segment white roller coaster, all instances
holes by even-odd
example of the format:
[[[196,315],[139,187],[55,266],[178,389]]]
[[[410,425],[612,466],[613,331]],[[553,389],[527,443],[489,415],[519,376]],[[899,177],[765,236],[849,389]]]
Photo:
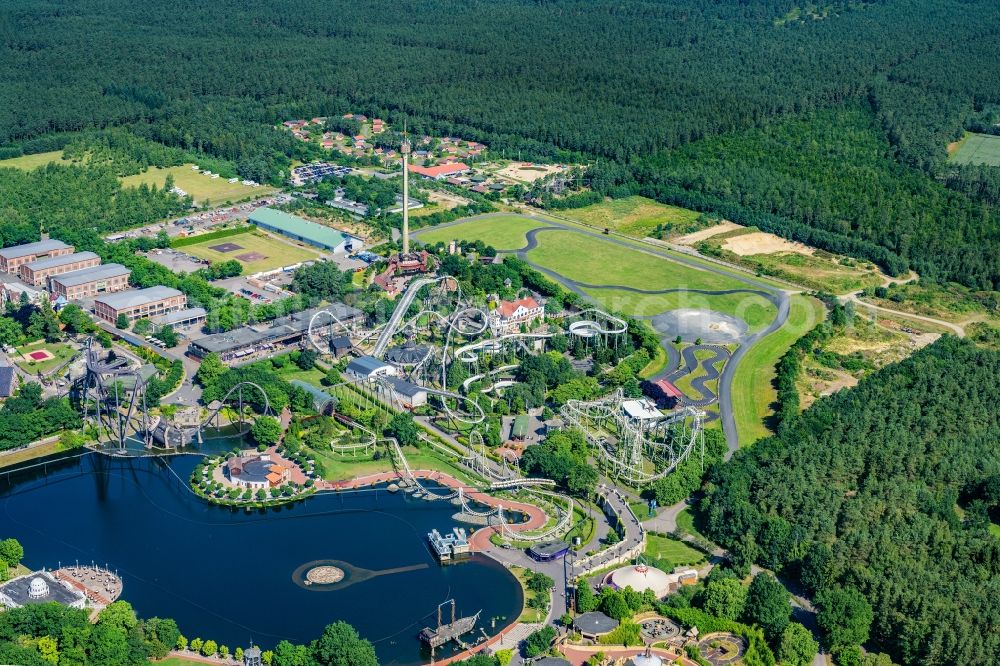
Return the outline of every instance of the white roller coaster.
[[[561,415],[567,423],[580,429],[598,451],[610,474],[633,486],[640,487],[672,473],[678,464],[687,458],[699,443],[704,454],[703,412],[695,408],[685,407],[662,417],[639,420],[628,415],[623,408],[625,398],[619,389],[609,395],[592,401],[569,400],[561,410]]]

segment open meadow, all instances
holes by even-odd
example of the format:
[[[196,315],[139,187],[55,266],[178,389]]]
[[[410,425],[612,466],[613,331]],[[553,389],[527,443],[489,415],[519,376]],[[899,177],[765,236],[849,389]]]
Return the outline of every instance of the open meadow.
[[[499,250],[508,251],[521,249],[527,244],[526,233],[545,225],[541,221],[518,215],[492,215],[490,216],[473,218],[460,224],[446,227],[421,230],[418,235],[420,241],[427,244],[442,242],[447,243],[452,240],[469,241],[478,240]]]
[[[193,169],[191,163],[179,166],[165,168],[151,167],[142,173],[121,178],[123,186],[136,187],[144,183],[150,186],[162,187],[168,175],[173,176],[175,186],[183,190],[199,204],[221,204],[240,201],[273,193],[274,188],[266,186],[256,187],[245,185],[240,182],[231,183],[224,177],[213,178]]]
[[[687,233],[700,217],[700,213],[686,209],[660,203],[642,196],[632,196],[620,199],[609,199],[603,202],[579,208],[559,211],[559,215],[596,227],[606,227],[623,234],[639,238],[649,236],[657,226],[661,225],[668,230],[668,235],[675,233]]]
[[[223,238],[218,238],[184,246],[180,251],[214,263],[236,259],[244,266],[244,274],[248,274],[275,269],[280,267],[315,259],[320,255],[316,251],[259,231]]]
[[[537,233],[538,246],[527,253],[528,259],[571,280],[592,285],[621,286],[644,290],[687,289],[710,290],[744,289],[746,285],[738,280],[668,260],[649,253],[612,243],[602,239],[569,230],[548,230]]]
[[[732,384],[733,409],[740,445],[745,446],[770,433],[765,421],[773,414],[773,405],[777,397],[774,381],[777,362],[797,339],[824,320],[824,306],[815,298],[797,294],[791,297],[789,317],[784,325],[752,346],[737,367]]]
[[[50,163],[55,163],[67,165],[72,163],[68,160],[63,159],[63,150],[45,152],[26,155],[18,157],[0,160],[0,168],[15,168],[23,170],[31,170]]]
[[[749,293],[739,293],[716,295],[709,295],[696,292],[684,291],[661,294],[644,294],[612,288],[585,288],[585,292],[604,306],[612,310],[636,316],[651,316],[674,309],[708,309],[742,318],[748,325],[751,332],[765,328],[777,316],[777,310],[773,303],[760,295]]]
[[[1000,166],[1000,136],[975,133],[967,133],[950,154],[949,161],[955,164],[964,165],[975,165]]]

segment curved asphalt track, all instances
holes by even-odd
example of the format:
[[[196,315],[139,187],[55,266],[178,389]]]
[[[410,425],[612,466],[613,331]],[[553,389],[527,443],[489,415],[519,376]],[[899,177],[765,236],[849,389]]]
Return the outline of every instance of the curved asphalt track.
[[[695,293],[709,296],[742,293],[754,294],[764,297],[777,307],[777,315],[767,327],[757,332],[745,335],[719,375],[719,393],[718,397],[723,428],[729,450],[726,457],[730,457],[739,447],[739,439],[732,407],[732,383],[737,367],[749,349],[760,340],[784,325],[789,316],[790,300],[788,293],[735,271],[731,272],[713,264],[701,262],[652,247],[642,247],[619,238],[534,215],[515,213],[489,213],[427,228],[423,231],[460,225],[473,219],[515,215],[536,221],[543,225],[526,233],[526,245],[520,249],[500,251],[503,253],[513,253],[530,265],[588,301],[595,301],[583,288],[596,288],[617,289],[651,295],[679,292]],[[529,260],[526,254],[538,246],[537,233],[554,230],[572,231],[666,260],[740,281],[752,287],[745,290],[724,290],[716,291],[679,288],[663,290],[644,290],[622,285],[590,285],[569,279]],[[668,367],[654,378],[660,378],[677,371],[680,361],[679,355],[669,339],[661,334],[661,344],[668,356]],[[719,372],[714,366],[718,359],[710,359],[708,366],[710,376],[701,381],[693,380],[691,385],[698,390],[707,389],[703,383],[715,378],[711,371]],[[693,361],[696,347],[692,347],[690,353]],[[422,231],[416,231],[413,236],[418,237]],[[688,366],[693,370],[697,362]]]

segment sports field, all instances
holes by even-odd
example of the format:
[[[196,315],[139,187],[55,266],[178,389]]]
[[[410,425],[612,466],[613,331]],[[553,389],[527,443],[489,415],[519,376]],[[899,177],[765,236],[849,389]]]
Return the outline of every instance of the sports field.
[[[659,225],[672,228],[683,227],[696,221],[700,214],[694,211],[663,204],[641,196],[631,196],[621,199],[610,199],[604,202],[580,208],[559,211],[559,215],[598,227],[607,227],[626,235],[640,238],[648,236]]]
[[[121,178],[123,186],[136,187],[143,183],[162,187],[168,175],[173,175],[175,185],[191,196],[200,204],[210,203],[219,204],[239,201],[255,197],[264,196],[274,191],[273,187],[261,186],[255,187],[244,185],[240,182],[230,183],[226,177],[213,178],[193,169],[191,163],[185,165],[165,168],[153,167],[142,173]]]
[[[585,292],[606,307],[612,310],[636,316],[652,316],[672,309],[708,309],[740,317],[747,323],[751,331],[763,329],[777,316],[777,309],[770,301],[756,294],[743,293],[720,295],[707,295],[689,291],[664,294],[639,294],[623,290],[599,288],[587,288]]]
[[[544,222],[517,215],[499,215],[473,219],[458,225],[419,232],[419,241],[429,244],[440,242],[447,243],[452,240],[480,240],[498,250],[508,251],[522,248],[527,244],[526,233],[534,229],[544,226]]]
[[[224,238],[218,238],[179,248],[182,252],[213,262],[222,262],[234,259],[244,265],[244,275],[273,269],[317,258],[320,254],[310,249],[296,245],[271,235],[257,231]]]
[[[791,297],[789,317],[784,325],[752,346],[740,362],[733,379],[732,393],[733,397],[733,409],[740,445],[745,446],[770,433],[765,422],[773,413],[771,407],[777,396],[773,382],[776,374],[775,367],[778,361],[797,339],[821,322],[824,317],[824,308],[821,302],[811,297],[796,294]]]
[[[30,374],[47,373],[55,369],[77,353],[71,346],[63,343],[47,343],[43,341],[37,341],[17,348],[17,352],[11,356],[13,361],[25,372]]]
[[[28,155],[24,155],[19,157],[0,160],[0,168],[6,167],[27,170],[32,170],[40,166],[53,162],[61,164],[70,164],[71,162],[62,158],[63,152],[62,150],[46,152]]]
[[[974,133],[968,133],[959,143],[957,150],[950,156],[949,161],[956,164],[965,165],[977,165],[1000,166],[1000,136]]]
[[[728,278],[708,271],[694,268],[599,238],[567,230],[546,230],[537,234],[538,246],[526,254],[530,260],[570,279],[586,284],[625,286],[646,290],[671,289],[679,288],[711,290],[745,289],[746,285],[735,278]]]

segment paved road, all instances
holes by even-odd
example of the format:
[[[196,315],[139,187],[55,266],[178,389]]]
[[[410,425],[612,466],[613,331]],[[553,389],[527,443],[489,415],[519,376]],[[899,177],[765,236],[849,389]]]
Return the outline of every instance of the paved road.
[[[527,253],[537,245],[537,233],[548,230],[569,230],[669,261],[729,278],[738,280],[748,285],[747,293],[763,296],[772,302],[777,308],[777,316],[765,329],[745,336],[737,349],[723,369],[719,381],[719,401],[722,424],[728,447],[727,459],[739,448],[739,439],[732,407],[732,382],[740,362],[751,347],[763,338],[777,330],[787,321],[790,309],[790,292],[778,289],[737,270],[718,264],[702,261],[652,246],[643,247],[637,242],[629,242],[613,235],[607,235],[532,214],[520,215],[536,221],[542,226],[527,233],[525,247],[511,251],[536,269],[550,277],[571,291],[592,302],[593,298],[584,291],[584,285],[536,264],[527,259]],[[733,291],[706,291],[683,289],[674,289],[644,292],[633,287],[604,284],[602,288],[622,289],[652,294],[657,293],[685,292],[712,295],[729,293]],[[459,225],[470,219],[509,216],[509,213],[489,213],[473,218],[466,218],[434,227],[438,229]],[[661,344],[669,355],[672,347],[669,340],[661,335]],[[417,231],[413,235],[418,238],[421,232]]]

